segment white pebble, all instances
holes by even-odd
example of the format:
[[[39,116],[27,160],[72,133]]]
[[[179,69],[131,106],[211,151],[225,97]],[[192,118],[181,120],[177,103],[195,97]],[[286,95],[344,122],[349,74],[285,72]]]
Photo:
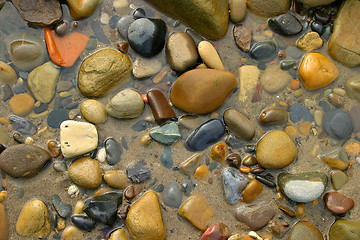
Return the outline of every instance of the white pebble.
[[[70,185],[72,186],[69,186],[68,190],[67,190],[70,197],[73,198],[77,196],[78,196],[79,192],[79,188],[75,185]]]
[[[252,231],[251,230],[248,234],[249,236],[257,240],[262,240],[264,239],[260,237],[256,232]]]
[[[102,163],[106,161],[106,152],[105,148],[101,148],[98,152],[96,158],[99,162],[103,162]]]
[[[100,22],[104,25],[108,25],[110,20],[109,15],[106,13],[101,13]]]

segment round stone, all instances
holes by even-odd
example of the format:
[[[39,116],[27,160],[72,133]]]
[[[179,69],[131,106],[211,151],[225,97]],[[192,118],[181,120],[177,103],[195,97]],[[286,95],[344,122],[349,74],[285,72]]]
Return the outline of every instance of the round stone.
[[[289,235],[288,240],[323,240],[324,238],[322,234],[316,226],[308,222],[302,221],[300,221],[296,223],[292,228]]]
[[[262,111],[260,114],[258,119],[261,125],[267,126],[272,125],[280,125],[285,124],[288,120],[288,113],[285,111],[281,109],[276,107],[271,107],[273,108],[268,108]]]
[[[257,198],[260,194],[262,192],[263,188],[262,184],[258,181],[256,180],[252,180],[246,187],[243,192],[242,194],[243,196],[243,200],[246,202],[251,202]]]
[[[121,91],[112,98],[109,102],[106,107],[106,112],[113,117],[126,119],[131,118],[135,118],[137,117],[143,112],[145,105],[141,95],[136,91],[131,89],[126,89]]]
[[[277,48],[275,44],[272,40],[266,40],[268,41],[257,42],[254,44],[253,45],[250,50],[250,56],[255,59],[258,60],[266,60],[271,59],[275,57],[277,52]]]
[[[282,70],[279,65],[271,65],[265,69],[261,75],[260,79],[260,83],[264,90],[269,93],[278,93],[284,89],[285,87],[289,85],[292,79],[292,78],[288,71]]]
[[[182,202],[182,192],[180,188],[178,183],[176,181],[172,181],[166,186],[162,194],[162,198],[164,203],[168,206],[175,208],[179,208]]]
[[[22,93],[24,94],[19,94],[12,97],[9,102],[10,107],[13,113],[20,116],[24,116],[30,113],[34,107],[35,103],[35,102],[32,96],[28,95],[30,94]]]
[[[337,139],[344,139],[348,137],[351,133],[353,129],[353,123],[351,118],[349,114],[346,112],[340,109],[334,109],[332,110],[326,111],[322,120],[322,124],[326,133],[331,137]]]
[[[256,157],[258,162],[262,167],[270,169],[278,169],[283,168],[287,166],[294,161],[297,155],[297,150],[295,145],[291,138],[283,131],[279,130],[275,130],[268,133],[261,138],[257,144],[256,151]]]
[[[52,111],[51,111],[49,115],[48,116],[47,121],[47,125],[52,128],[60,128],[61,123],[64,121],[69,120],[68,111],[64,109],[57,109]]]
[[[104,179],[105,181],[110,187],[119,188],[121,189],[126,187],[128,183],[128,179],[126,174],[124,171],[118,170],[109,170],[111,171],[107,171],[104,175]]]
[[[132,72],[135,78],[140,79],[146,78],[156,74],[162,69],[162,65],[160,61],[159,60],[151,59],[137,58],[139,59],[136,59],[132,67]]]
[[[232,0],[230,4],[230,18],[233,23],[237,23],[240,22],[245,19],[246,13],[246,0]]]
[[[354,206],[354,200],[345,196],[345,195],[338,192],[330,192],[326,194],[325,199],[325,205],[328,210],[335,214],[344,214],[351,210]]]
[[[80,240],[85,238],[85,233],[78,229],[77,227],[70,225],[65,228],[62,234],[63,239],[66,240]]]
[[[334,189],[337,190],[341,189],[342,186],[347,182],[348,178],[347,174],[342,171],[338,170],[333,170],[330,175],[331,177],[331,181]]]
[[[82,187],[87,188],[94,189],[100,186],[102,181],[102,175],[100,166],[99,162],[95,160],[88,157],[84,157],[74,161],[70,166],[68,170],[68,174],[70,179],[76,184]]]
[[[80,109],[82,114],[85,118],[88,121],[95,124],[99,124],[104,123],[107,119],[107,112],[106,112],[104,104],[97,100],[93,99],[86,99],[81,105]]]

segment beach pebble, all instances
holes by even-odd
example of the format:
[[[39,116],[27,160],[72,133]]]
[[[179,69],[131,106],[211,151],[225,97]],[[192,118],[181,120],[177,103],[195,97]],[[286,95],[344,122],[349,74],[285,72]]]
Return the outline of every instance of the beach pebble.
[[[198,51],[200,56],[206,65],[210,68],[220,70],[225,70],[225,67],[216,49],[210,42],[206,41],[201,41],[198,45]]]
[[[105,181],[110,187],[123,189],[124,188],[126,187],[128,183],[128,179],[126,174],[124,171],[118,170],[110,170],[106,172],[105,171],[104,177],[103,175]]]
[[[263,187],[261,183],[260,182],[256,180],[252,180],[246,187],[242,193],[243,199],[246,202],[251,202],[257,198],[261,193],[263,189]]]
[[[70,179],[76,184],[82,187],[91,189],[95,189],[101,185],[102,179],[102,175],[100,166],[99,162],[95,160],[88,157],[84,157],[73,161],[68,170],[68,174]]]
[[[230,204],[234,204],[238,202],[242,196],[242,192],[246,187],[249,182],[249,181],[245,175],[241,173],[236,169],[231,167],[226,167],[222,172],[222,181],[224,188],[224,193],[226,202]]]
[[[232,0],[230,3],[230,18],[233,23],[238,23],[245,19],[247,7],[246,9],[246,0]]]
[[[109,102],[106,107],[106,112],[113,117],[125,119],[138,117],[143,111],[145,106],[144,102],[141,96],[137,91],[130,89],[126,89],[121,91],[112,98]]]
[[[264,90],[269,93],[278,93],[281,91],[290,84],[292,78],[288,71],[282,70],[279,65],[274,65],[276,64],[272,65],[271,65],[265,69],[262,73],[260,77],[260,83]]]
[[[250,12],[256,15],[263,17],[271,17],[286,13],[289,9],[291,4],[291,1],[287,0],[272,0],[268,1],[256,0],[248,0],[247,2],[247,6]]]
[[[64,240],[81,240],[85,238],[85,233],[80,230],[76,227],[72,225],[68,226],[63,230],[62,236]]]
[[[179,164],[178,168],[185,174],[191,176],[194,174],[195,170],[199,165],[201,160],[201,154],[199,153],[197,153],[193,155]]]
[[[12,112],[17,115],[19,116],[23,116],[27,115],[33,110],[35,103],[33,97],[28,94],[24,93],[20,94],[18,94],[12,97],[9,102],[10,107]]]
[[[0,61],[0,80],[2,84],[13,84],[17,82],[17,75],[13,68],[8,64],[4,62]]]
[[[348,181],[348,177],[347,174],[342,171],[338,170],[333,170],[330,175],[332,184],[334,189],[337,190],[341,189],[344,184]]]
[[[82,19],[87,17],[91,15],[96,9],[100,2],[100,0],[91,0],[85,1],[73,0],[69,0],[69,3],[68,1],[71,17],[74,19]]]
[[[151,89],[153,90],[148,91],[146,96],[147,96],[148,101],[152,110],[153,115],[157,123],[160,125],[167,121],[168,120],[174,118],[176,118],[176,115],[174,111],[170,105],[167,98],[165,96],[161,91],[156,89]]]
[[[344,139],[348,137],[351,133],[353,130],[354,126],[351,118],[349,114],[346,112],[340,109],[334,109],[332,110],[326,111],[322,120],[322,124],[326,133],[331,137],[337,139]]]
[[[269,19],[268,20],[268,25],[271,30],[275,32],[286,36],[290,36],[295,35],[301,32],[303,28],[302,24],[298,21],[296,17],[290,14],[285,14]]]
[[[154,128],[150,130],[149,135],[150,133],[151,138],[158,142],[166,145],[170,145],[171,144],[181,137],[181,136],[178,124],[175,122],[171,121],[159,126]]]
[[[8,219],[5,206],[4,204],[0,203],[0,240],[5,240],[9,239],[9,226]]]
[[[254,137],[255,133],[255,128],[251,121],[243,114],[239,111],[235,109],[229,109],[224,112],[223,116],[225,124],[234,135],[239,138],[242,139],[249,141],[250,140]]]
[[[335,214],[345,214],[353,208],[355,203],[354,200],[348,197],[347,198],[344,194],[334,191],[336,192],[330,192],[326,194],[325,199],[325,205],[328,210]]]
[[[260,124],[265,126],[276,125],[281,125],[285,124],[288,120],[288,113],[280,108],[275,107],[271,107],[271,108],[264,109],[260,114],[258,119]]]
[[[78,228],[82,230],[84,230],[90,232],[96,227],[97,223],[97,222],[85,215],[76,215],[76,214],[71,216],[71,222]]]
[[[122,153],[123,153],[123,148],[121,144],[113,138],[109,138],[105,140],[106,159],[109,165],[114,165],[120,162]]]
[[[132,74],[133,74],[135,78],[140,79],[149,77],[154,75],[160,71],[162,67],[162,65],[160,61],[159,60],[139,58],[134,61],[132,68]]]
[[[296,43],[297,47],[306,52],[309,52],[313,50],[321,48],[323,46],[324,42],[320,36],[317,32],[308,32],[299,39],[298,39]]]
[[[125,228],[120,228],[122,229],[118,229],[111,233],[109,240],[129,240],[125,230],[123,229]]]
[[[224,240],[228,239],[231,235],[231,233],[227,226],[223,223],[216,223],[212,225],[204,232],[204,233],[201,238],[201,240]]]
[[[252,28],[249,27],[249,26],[242,24],[236,24],[233,29],[233,34],[235,41],[235,42],[239,48],[245,52],[247,52],[250,50],[252,38]],[[240,2],[242,1],[244,0],[240,0]]]
[[[172,181],[167,185],[162,193],[162,198],[164,203],[168,206],[175,208],[179,208],[182,202],[182,192],[180,188],[178,183],[176,181]]]
[[[263,61],[271,59],[275,57],[277,53],[277,48],[275,43],[271,40],[267,40],[265,41],[260,41],[253,44],[250,50],[250,56],[256,60]]]
[[[258,80],[260,75],[260,71],[257,66],[253,65],[246,65],[242,66],[238,69],[240,81],[240,89],[238,99],[243,102],[250,96],[251,96],[250,93],[255,92],[255,89],[258,83]]]
[[[80,109],[81,113],[87,121],[88,121],[95,124],[99,124],[104,123],[107,119],[107,112],[106,112],[104,104],[97,100],[93,99],[87,99],[81,104]]]
[[[340,218],[335,221],[330,228],[329,235],[329,240],[355,240],[360,239],[360,222],[358,221],[352,221]]]
[[[308,222],[302,221],[300,221],[296,223],[292,228],[289,235],[288,240],[302,240],[306,239],[317,240],[323,240],[324,238],[322,234],[318,228],[314,225]]]

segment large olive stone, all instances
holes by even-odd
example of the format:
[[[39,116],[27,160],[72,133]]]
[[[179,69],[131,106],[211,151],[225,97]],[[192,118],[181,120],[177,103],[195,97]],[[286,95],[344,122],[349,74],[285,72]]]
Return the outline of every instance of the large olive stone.
[[[343,219],[339,219],[331,226],[329,234],[329,240],[356,240],[360,239],[360,222],[358,221],[352,221]]]
[[[177,19],[183,22],[192,28],[201,35],[207,38],[212,39],[220,39],[227,33],[229,19],[228,6],[229,5],[227,0],[214,0],[210,1],[206,0],[169,0],[165,1],[161,0],[146,0],[153,5],[161,11],[173,18]]]
[[[322,234],[316,226],[308,222],[300,221],[296,223],[292,228],[289,235],[288,240],[323,240],[324,238]]]
[[[267,1],[259,0],[247,0],[247,6],[250,12],[256,15],[264,17],[271,17],[283,14],[287,12],[289,10],[291,1],[289,0],[265,0]]]
[[[123,83],[127,78],[130,72],[132,64],[129,56],[114,49],[109,48],[105,48],[98,51],[86,58],[81,65],[79,71],[78,80],[78,84],[80,92],[85,96],[91,98],[98,98],[102,97],[106,94],[116,85]]]

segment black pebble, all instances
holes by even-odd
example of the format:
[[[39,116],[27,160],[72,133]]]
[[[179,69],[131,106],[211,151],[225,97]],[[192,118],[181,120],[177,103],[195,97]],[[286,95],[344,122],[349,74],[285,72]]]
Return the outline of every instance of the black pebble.
[[[56,194],[52,196],[52,203],[55,209],[60,216],[60,217],[65,218],[66,218],[70,215],[72,210],[72,206],[69,204],[67,204],[63,203],[59,195]]]
[[[137,8],[133,11],[133,15],[132,13],[134,19],[137,19],[146,17],[146,13],[144,9],[142,8]]]
[[[105,140],[105,142],[106,158],[109,165],[114,165],[121,161],[121,156],[123,152],[121,144],[114,139],[113,138],[109,138]]]
[[[144,166],[146,165],[145,161],[138,161],[133,168],[129,168],[126,170],[128,178],[131,179],[132,182],[137,183],[141,183],[151,178],[151,172],[149,168],[145,168]]]
[[[268,25],[271,30],[275,32],[286,36],[290,36],[295,35],[301,32],[303,28],[302,24],[299,22],[297,18],[289,14],[285,14],[269,19],[268,20]]]
[[[36,134],[37,130],[37,126],[36,126],[30,121],[25,118],[14,115],[9,116],[9,120],[15,130],[22,134],[27,135],[32,135]]]
[[[47,103],[41,103],[40,106],[34,107],[33,109],[34,113],[39,114],[45,111],[46,109],[47,111],[48,105]]]
[[[60,128],[61,123],[66,120],[69,120],[68,113],[68,111],[64,109],[57,109],[50,112],[49,116],[48,114],[47,122],[48,126],[52,128]]]
[[[324,31],[324,27],[323,23],[322,23],[319,21],[312,21],[311,23],[311,27],[312,31],[316,32],[320,35],[322,35]]]
[[[84,230],[90,232],[96,227],[97,223],[97,222],[85,215],[72,215],[71,218],[71,222],[77,227],[82,230]]]
[[[257,42],[253,45],[252,46],[249,53],[251,57],[257,60],[268,60],[273,58],[277,56],[277,48],[275,44],[272,40],[266,40],[268,41]],[[260,66],[260,68],[264,68],[262,67]]]
[[[263,184],[270,188],[275,188],[276,186],[276,184],[272,181],[268,179],[261,175],[256,175],[255,178],[257,180]]]

